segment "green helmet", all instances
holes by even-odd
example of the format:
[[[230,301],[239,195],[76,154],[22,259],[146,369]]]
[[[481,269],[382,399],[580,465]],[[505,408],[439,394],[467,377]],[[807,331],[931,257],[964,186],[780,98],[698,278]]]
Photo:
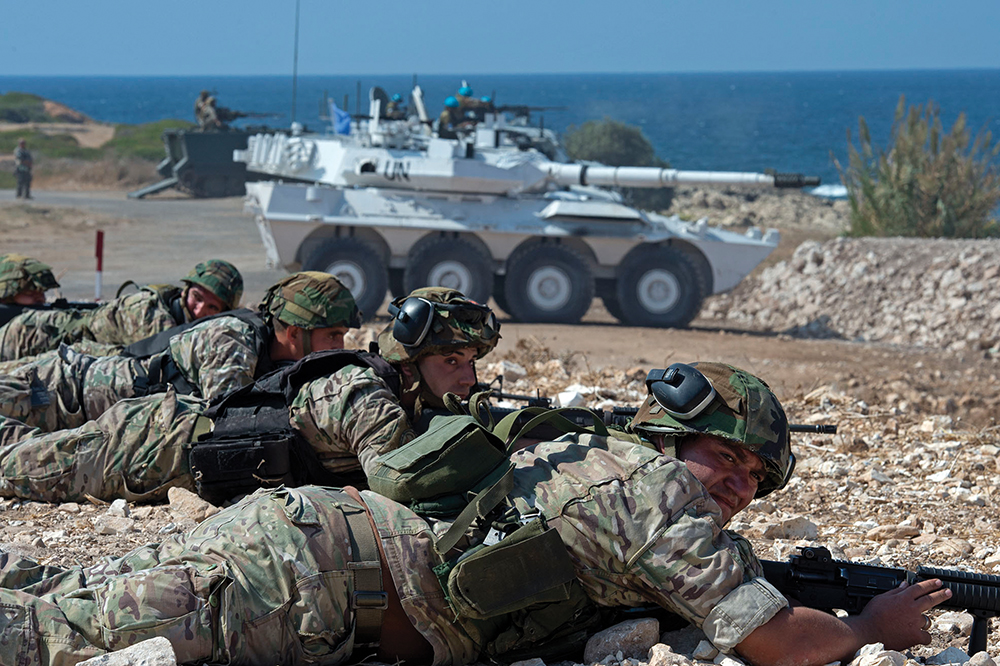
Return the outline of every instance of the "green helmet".
[[[478,360],[495,348],[500,338],[500,325],[491,309],[465,297],[461,292],[443,287],[425,287],[413,291],[407,296],[396,299],[388,308],[394,320],[379,334],[378,342],[381,356],[390,362],[409,363],[429,354],[444,353],[467,347],[476,347]]]
[[[266,322],[275,319],[287,325],[296,326],[307,330],[340,326],[360,328],[361,314],[351,293],[338,279],[329,273],[314,271],[296,273],[283,278],[269,288],[258,309]]]
[[[794,456],[791,452],[788,420],[779,401],[765,382],[745,371],[723,363],[694,363],[689,366],[675,365],[690,369],[695,368],[714,387],[714,395],[706,406],[695,408],[697,412],[688,418],[671,415],[656,397],[651,380],[646,380],[652,391],[630,424],[632,430],[646,437],[656,434],[680,436],[691,434],[709,434],[734,443],[758,455],[766,467],[766,478],[759,484],[755,497],[762,497],[785,486],[794,468]],[[676,439],[668,437],[666,454],[676,455]]]
[[[243,279],[237,268],[232,264],[226,261],[218,259],[210,259],[195,266],[182,280],[186,285],[195,284],[208,290],[226,304],[228,309],[234,309],[238,307],[243,293]]]
[[[59,286],[49,266],[33,258],[18,254],[2,254],[0,258],[0,301],[12,299],[22,292],[39,290],[46,291]]]

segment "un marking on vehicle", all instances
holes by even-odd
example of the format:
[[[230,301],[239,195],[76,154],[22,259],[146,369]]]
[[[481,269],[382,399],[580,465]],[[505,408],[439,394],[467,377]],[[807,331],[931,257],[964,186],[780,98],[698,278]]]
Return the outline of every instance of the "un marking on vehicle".
[[[386,160],[383,174],[386,179],[390,181],[409,181],[409,174],[410,166],[407,161],[399,160]]]

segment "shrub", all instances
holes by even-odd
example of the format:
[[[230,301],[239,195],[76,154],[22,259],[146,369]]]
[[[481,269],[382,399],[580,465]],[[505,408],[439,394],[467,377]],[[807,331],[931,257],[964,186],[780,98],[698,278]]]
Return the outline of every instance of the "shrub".
[[[1000,181],[996,161],[1000,145],[992,145],[992,136],[988,131],[982,130],[972,139],[963,113],[956,120],[949,133],[943,133],[938,107],[930,100],[926,106],[916,105],[908,108],[902,95],[896,109],[888,146],[885,150],[873,146],[865,117],[859,118],[859,147],[855,148],[848,130],[848,163],[845,169],[835,160],[841,179],[847,190],[851,210],[849,236],[901,236],[978,238],[1000,235],[997,219],[991,217],[1000,202]]]
[[[578,128],[570,126],[565,137],[565,148],[569,157],[574,160],[595,161],[610,166],[650,166],[663,168],[670,167],[669,163],[657,157],[652,145],[639,128],[606,118],[601,121],[588,121]],[[652,210],[664,210],[670,207],[673,196],[673,188],[660,189],[621,188],[621,192],[627,203],[640,208]]]
[[[32,94],[16,92],[10,92],[0,96],[0,121],[14,123],[39,122],[51,122],[51,118],[45,112],[43,98]]]

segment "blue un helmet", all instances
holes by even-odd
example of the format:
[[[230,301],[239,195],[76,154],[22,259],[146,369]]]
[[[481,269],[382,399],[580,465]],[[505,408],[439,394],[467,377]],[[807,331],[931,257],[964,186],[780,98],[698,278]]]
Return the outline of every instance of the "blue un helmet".
[[[452,96],[448,96],[445,100],[444,105],[449,108],[459,108],[459,103],[456,97]]]
[[[391,97],[391,101],[398,102],[402,101],[402,97],[398,92]]]
[[[473,89],[465,84],[459,89],[458,94],[467,97],[471,97],[473,94]]]
[[[484,104],[488,104],[492,103],[492,101],[491,97],[487,96],[481,96],[480,101]]]

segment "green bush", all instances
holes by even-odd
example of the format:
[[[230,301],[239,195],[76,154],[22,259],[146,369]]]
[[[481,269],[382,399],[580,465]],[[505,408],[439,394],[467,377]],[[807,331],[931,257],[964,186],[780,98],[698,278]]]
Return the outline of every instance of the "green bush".
[[[19,138],[25,139],[37,166],[39,156],[55,158],[99,159],[103,153],[103,149],[81,147],[74,137],[68,134],[49,135],[33,130],[26,131],[14,131],[0,132],[0,154],[12,153]]]
[[[938,107],[930,100],[926,106],[916,105],[907,109],[905,97],[901,96],[896,110],[887,149],[883,150],[872,145],[869,129],[864,117],[859,118],[859,147],[855,148],[848,130],[848,163],[845,169],[835,160],[842,181],[847,189],[851,211],[849,236],[900,236],[977,238],[1000,235],[1000,225],[992,215],[1000,202],[1000,177],[995,159],[1000,151],[1000,144],[992,145],[992,135],[987,131],[981,131],[972,140],[963,112],[947,134],[943,132]]]
[[[601,121],[588,121],[578,128],[572,125],[568,130],[564,141],[567,154],[573,160],[595,161],[610,166],[649,166],[665,168],[670,164],[656,156],[654,148],[639,128],[607,118]],[[672,188],[658,189],[620,188],[627,203],[642,209],[655,210],[664,210],[670,207],[674,193]]]
[[[52,118],[44,112],[44,99],[34,94],[15,92],[10,92],[0,96],[0,121],[16,123],[37,122],[51,122]]]

